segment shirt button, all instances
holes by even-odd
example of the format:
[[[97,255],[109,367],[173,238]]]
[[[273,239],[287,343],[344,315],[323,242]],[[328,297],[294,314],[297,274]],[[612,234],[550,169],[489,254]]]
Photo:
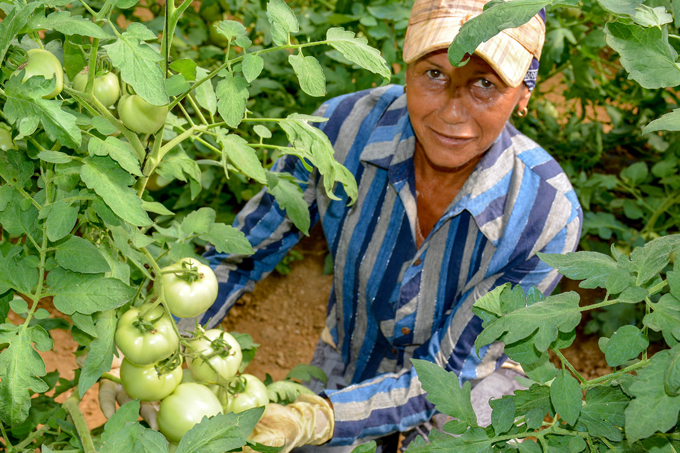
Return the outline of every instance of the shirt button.
[[[403,327],[402,329],[401,327],[401,332],[403,335],[407,335],[411,333],[411,330],[407,327]]]
[[[414,266],[418,266],[422,263],[422,259],[421,258],[417,258],[419,259],[416,259],[413,263]]]
[[[397,349],[395,348],[394,349],[393,347],[392,352],[395,356],[397,353]]]

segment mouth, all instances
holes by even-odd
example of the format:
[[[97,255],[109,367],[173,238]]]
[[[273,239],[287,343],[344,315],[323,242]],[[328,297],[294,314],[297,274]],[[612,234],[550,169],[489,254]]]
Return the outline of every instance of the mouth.
[[[433,136],[437,141],[446,146],[460,146],[468,143],[473,140],[471,137],[459,136],[455,136],[443,134],[436,131],[430,128]]]

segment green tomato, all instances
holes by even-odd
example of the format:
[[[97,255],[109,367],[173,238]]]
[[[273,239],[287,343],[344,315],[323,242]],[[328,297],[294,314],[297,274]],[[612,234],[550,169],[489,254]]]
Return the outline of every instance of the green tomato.
[[[207,22],[213,22],[218,21],[222,19],[222,12],[220,6],[217,2],[211,3],[203,1],[201,5],[200,14],[203,19]]]
[[[46,50],[40,49],[32,49],[27,52],[28,56],[28,60],[20,66],[14,71],[13,76],[18,75],[22,70],[26,70],[22,82],[23,84],[30,78],[36,76],[42,76],[46,79],[56,78],[56,85],[53,91],[42,97],[45,99],[51,99],[60,94],[63,88],[63,69],[60,62],[56,56]]]
[[[202,354],[205,356],[213,356],[206,362],[200,358],[193,358],[187,357],[187,365],[194,379],[199,383],[210,382],[225,381],[237,374],[242,358],[242,352],[239,343],[232,335],[219,329],[212,329],[205,332],[202,337],[190,341],[188,347],[194,350],[195,354]],[[210,366],[211,365],[217,371],[217,375]]]
[[[184,258],[174,264],[163,268],[162,282],[165,299],[167,305],[173,315],[182,318],[189,318],[194,317],[206,311],[215,302],[218,292],[218,285],[216,277],[211,268],[192,258]],[[185,274],[165,273],[167,271],[183,271],[193,269],[198,273]]]
[[[167,179],[161,176],[154,172],[149,178],[146,185],[146,189],[150,191],[157,191],[165,187],[174,180],[170,179]]]
[[[151,134],[157,132],[165,123],[168,111],[168,106],[155,106],[149,103],[137,94],[133,95],[123,95],[118,104],[118,110],[119,116],[126,127],[133,131],[145,134]]]
[[[222,408],[216,396],[205,386],[195,383],[181,383],[173,393],[161,401],[157,419],[160,432],[172,443],[179,443],[182,437],[205,417],[212,417],[222,412]]]
[[[12,149],[16,149],[16,145],[13,140],[11,130],[8,125],[4,124],[5,123],[0,123],[0,150],[5,151]]]
[[[129,361],[137,365],[150,365],[166,359],[176,351],[179,345],[179,338],[174,329],[171,321],[160,306],[155,307],[147,316],[144,323],[139,320],[139,315],[147,311],[152,304],[147,303],[137,308],[132,308],[122,315],[118,322],[115,338],[116,345]]]
[[[269,402],[268,391],[266,386],[259,379],[252,375],[248,374],[243,374],[239,377],[245,380],[238,392],[231,396],[224,407],[224,413],[234,412],[239,413],[255,407],[266,406]]]
[[[214,45],[221,48],[225,48],[229,43],[229,39],[228,39],[217,31],[216,27],[219,22],[214,22],[208,26],[210,42]]]
[[[170,395],[181,382],[183,376],[181,363],[171,371],[161,374],[156,371],[156,365],[135,365],[126,358],[122,362],[120,370],[120,376],[124,390],[131,398],[138,399],[142,401],[158,401]]]
[[[118,99],[120,95],[120,85],[117,75],[112,72],[109,72],[94,79],[94,96],[107,108],[113,105]],[[87,85],[88,75],[88,71],[87,68],[75,76],[73,83],[73,88],[78,91],[84,92]]]

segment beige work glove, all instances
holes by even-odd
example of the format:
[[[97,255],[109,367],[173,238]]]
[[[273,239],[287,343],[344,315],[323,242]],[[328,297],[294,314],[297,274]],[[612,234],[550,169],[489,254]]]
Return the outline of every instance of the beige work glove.
[[[103,414],[108,420],[116,411],[116,401],[120,407],[132,400],[125,391],[122,385],[108,379],[102,378],[99,382],[99,404]],[[158,430],[157,415],[159,406],[159,402],[141,402],[140,409],[140,414],[153,430]],[[120,366],[124,357],[122,353],[118,350],[118,357],[114,356],[110,372],[109,373],[116,377],[120,378]]]
[[[270,403],[249,438],[264,445],[284,448],[278,453],[288,453],[294,448],[306,445],[322,445],[331,439],[334,431],[334,416],[333,411],[327,401],[315,395],[307,394],[301,394],[294,403],[286,406]],[[244,451],[253,452],[250,448],[244,446]]]

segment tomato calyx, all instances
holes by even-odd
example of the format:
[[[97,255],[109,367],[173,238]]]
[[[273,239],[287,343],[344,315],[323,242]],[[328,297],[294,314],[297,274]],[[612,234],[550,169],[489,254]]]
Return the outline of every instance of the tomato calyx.
[[[147,319],[154,315],[151,309],[148,314],[146,313],[139,313],[138,318],[131,324],[136,328],[143,334],[151,332],[151,333],[155,333],[157,329],[155,324],[158,320],[162,318],[162,315],[157,317],[153,317],[152,319]]]
[[[155,369],[159,376],[160,375],[170,373],[178,367],[182,365],[183,361],[182,356],[178,348],[171,356],[166,359],[159,362],[155,365]]]
[[[247,384],[247,380],[243,376],[239,375],[234,377],[226,386],[227,392],[232,395],[237,395],[245,391]]]
[[[190,284],[198,281],[204,278],[204,273],[199,272],[198,268],[189,262],[181,262],[182,270],[171,270],[161,272],[164,274],[174,274],[178,278]]]

